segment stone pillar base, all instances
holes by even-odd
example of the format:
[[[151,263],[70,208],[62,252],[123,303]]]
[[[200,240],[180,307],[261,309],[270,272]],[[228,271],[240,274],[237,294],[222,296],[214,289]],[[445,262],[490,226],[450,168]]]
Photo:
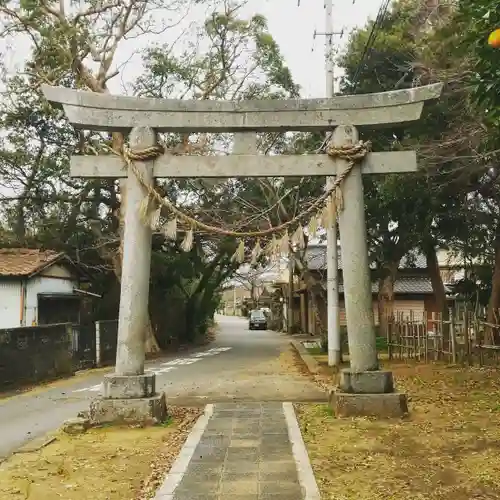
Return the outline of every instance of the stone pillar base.
[[[103,388],[103,399],[110,399],[144,398],[155,396],[155,373],[147,374],[127,376],[113,374],[104,375]]]
[[[127,376],[112,374],[104,376],[102,398],[92,401],[90,406],[89,417],[91,424],[96,425],[106,423],[148,425],[153,425],[165,421],[167,417],[166,400],[164,393],[156,394],[155,389],[155,374],[147,374]]]
[[[402,417],[409,413],[406,394],[395,392],[392,371],[377,371],[355,372],[349,369],[343,369],[341,373],[339,388],[331,390],[329,394],[329,405],[338,417],[368,416],[381,418]]]
[[[342,392],[349,393],[371,394],[388,393],[394,392],[394,384],[392,372],[388,371],[376,371],[354,372],[349,369],[342,369],[340,376],[340,380],[339,387]]]
[[[367,416],[383,418],[400,418],[408,415],[409,412],[406,394],[396,392],[390,393],[366,394],[346,393],[335,390],[331,390],[329,396],[329,405],[337,417],[354,417]]]
[[[107,423],[122,424],[147,425],[154,425],[165,421],[167,417],[166,399],[164,393],[149,397],[142,398],[116,399],[98,399],[91,402],[90,406],[89,417],[91,424],[96,425]]]

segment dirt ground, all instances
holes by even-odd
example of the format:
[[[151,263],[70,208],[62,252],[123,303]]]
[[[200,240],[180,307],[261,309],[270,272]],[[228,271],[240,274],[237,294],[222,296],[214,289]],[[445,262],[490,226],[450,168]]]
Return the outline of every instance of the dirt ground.
[[[54,442],[36,452],[18,453],[12,456],[0,465],[0,497],[15,500],[53,500],[57,499],[72,500],[140,500],[151,498],[175,459],[197,417],[201,414],[202,409],[170,408],[171,420],[163,426],[145,428],[105,427],[92,429],[83,434],[72,436],[59,432]]]
[[[473,500],[500,499],[500,461],[498,457],[500,449],[500,370],[452,367],[441,364],[390,363],[385,360],[384,365],[393,369],[398,389],[409,394],[411,416],[406,420],[380,421],[365,418],[349,419],[335,419],[327,405],[296,405],[299,419],[314,471],[324,500]]]

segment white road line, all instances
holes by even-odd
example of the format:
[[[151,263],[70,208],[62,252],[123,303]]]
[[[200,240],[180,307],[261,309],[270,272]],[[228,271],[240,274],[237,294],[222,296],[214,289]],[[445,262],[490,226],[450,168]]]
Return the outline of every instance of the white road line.
[[[192,355],[193,358],[201,358],[205,357],[212,356],[225,352],[231,349],[231,347],[222,347],[218,348],[213,348],[207,351],[198,353]]]
[[[159,374],[166,373],[175,369],[177,367],[172,366],[168,366],[154,371],[155,374]]]
[[[187,365],[192,364],[200,360],[199,358],[190,358],[192,359],[186,358],[179,358],[181,359],[176,359],[168,362],[162,363],[162,366]]]
[[[72,391],[73,392],[82,392],[89,391],[96,392],[100,390],[101,388],[101,384],[98,384],[96,385]]]
[[[161,367],[157,368],[151,368],[145,369],[145,373],[149,373],[162,374],[167,373],[175,369],[179,366],[186,365],[190,365],[206,357],[213,356],[232,349],[231,347],[219,347],[217,348],[213,348],[209,350],[191,355],[189,358],[179,358],[161,364]],[[97,392],[101,390],[102,384],[98,384],[96,385],[72,391],[73,393],[82,392]]]

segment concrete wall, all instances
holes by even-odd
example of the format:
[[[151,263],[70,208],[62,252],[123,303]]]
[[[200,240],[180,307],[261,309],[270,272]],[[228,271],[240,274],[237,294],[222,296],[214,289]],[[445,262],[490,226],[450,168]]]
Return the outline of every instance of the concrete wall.
[[[16,327],[21,325],[22,302],[21,301],[21,280],[4,280],[0,279],[0,328],[7,328]]]
[[[23,327],[0,330],[0,389],[52,379],[62,376],[68,376],[74,374],[71,346],[71,330],[64,324],[35,327]]]

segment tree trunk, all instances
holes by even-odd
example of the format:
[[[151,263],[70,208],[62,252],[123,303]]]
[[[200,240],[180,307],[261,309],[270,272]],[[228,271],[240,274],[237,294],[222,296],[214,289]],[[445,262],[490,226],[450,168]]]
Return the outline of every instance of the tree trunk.
[[[20,244],[24,246],[26,239],[26,223],[24,209],[28,200],[35,181],[36,176],[39,170],[41,161],[45,150],[45,144],[43,141],[38,152],[31,172],[27,179],[23,189],[22,194],[16,205],[15,212],[15,233]]]
[[[301,277],[304,282],[309,293],[316,318],[316,324],[320,331],[319,332],[322,338],[326,338],[327,333],[327,329],[326,325],[327,321],[327,298],[326,291],[319,280],[311,273],[302,259],[299,253],[294,254],[294,260],[301,274]]]
[[[15,227],[15,231],[16,237],[20,245],[24,247],[26,236],[26,232],[25,217],[24,210],[25,204],[24,200],[19,200],[16,207]]]
[[[447,317],[448,313],[446,294],[445,287],[443,282],[437,257],[437,253],[434,244],[429,242],[423,246],[423,248],[427,263],[427,270],[430,277],[434,295],[438,311]]]
[[[146,332],[145,345],[145,352],[148,354],[160,352],[160,348],[153,329],[151,318],[151,314],[149,313],[147,324]]]
[[[399,260],[398,262],[391,262],[384,265],[384,274],[379,280],[379,288],[377,300],[379,323],[379,336],[386,336],[387,334],[389,322],[394,316],[394,283],[396,278]]]
[[[185,316],[185,338],[184,340],[188,343],[193,343],[196,337],[196,326],[197,321],[196,300],[196,296],[191,296],[186,303]]]
[[[499,324],[500,320],[498,313],[500,306],[500,235],[497,235],[495,242],[495,257],[492,281],[492,288],[490,298],[488,305],[487,318],[487,322],[491,324]],[[491,332],[489,341],[494,345],[499,345],[500,337],[498,328],[487,328]]]

